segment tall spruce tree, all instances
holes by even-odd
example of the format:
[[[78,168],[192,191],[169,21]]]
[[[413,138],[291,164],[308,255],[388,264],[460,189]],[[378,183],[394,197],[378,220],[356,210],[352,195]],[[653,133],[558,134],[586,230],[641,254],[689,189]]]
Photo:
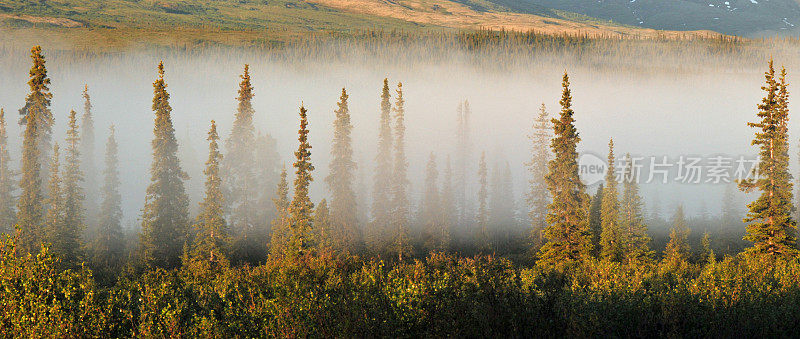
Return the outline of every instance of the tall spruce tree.
[[[604,189],[602,197],[601,212],[600,257],[606,260],[613,261],[620,261],[622,254],[622,234],[620,226],[620,209],[618,195],[618,185],[616,177],[616,170],[613,139],[609,140],[608,167],[605,178]]]
[[[81,119],[80,146],[80,156],[81,170],[86,178],[97,178],[97,168],[95,164],[95,130],[92,109],[91,99],[88,90],[88,85],[85,85],[82,96],[84,99],[84,111]],[[84,204],[85,202],[87,231],[88,238],[92,238],[97,234],[98,210],[98,199],[99,195],[98,191],[99,185],[86,185]]]
[[[8,140],[4,110],[0,107],[0,233],[12,233],[16,223],[15,200],[14,193],[15,187],[14,182],[14,174],[10,166],[10,158],[8,146]]]
[[[47,76],[44,57],[39,46],[35,46],[31,51],[33,65],[30,71],[30,79],[28,83],[30,92],[26,98],[26,105],[19,111],[23,116],[20,122],[25,125],[21,165],[20,194],[17,205],[17,230],[20,240],[19,248],[22,253],[34,253],[38,251],[43,235],[44,213],[42,203],[44,195],[43,191],[42,176],[47,176],[43,170],[43,159],[46,155],[48,146],[40,142],[43,135],[49,135],[52,118],[49,108],[52,95],[49,90],[50,80]],[[26,123],[28,120],[35,123]]]
[[[215,121],[213,119],[208,133],[209,153],[204,172],[206,178],[204,199],[200,204],[200,213],[194,226],[194,238],[192,242],[189,257],[190,262],[212,268],[225,267],[229,264],[225,252],[228,242],[227,227],[223,212],[224,201],[222,189],[222,181],[220,173],[220,163],[223,157],[219,150],[218,142],[219,138]]]
[[[68,241],[69,253],[69,259],[76,264],[82,247],[81,240],[85,224],[83,204],[84,196],[81,184],[84,179],[81,169],[80,158],[80,137],[78,128],[76,112],[72,110],[69,116],[69,126],[66,138],[66,150],[65,163],[63,177],[63,213],[65,233],[62,237],[66,237],[63,241]]]
[[[488,253],[492,250],[491,241],[488,228],[489,217],[488,214],[489,213],[487,203],[489,191],[488,190],[488,171],[485,156],[485,152],[482,152],[479,163],[478,174],[479,181],[478,202],[478,212],[476,220],[477,224],[477,228],[476,241],[478,250],[484,253]]]
[[[545,179],[548,172],[548,163],[551,157],[551,153],[549,145],[552,129],[549,116],[543,103],[534,122],[533,127],[533,131],[530,137],[532,144],[532,156],[530,161],[526,164],[530,175],[529,184],[530,187],[526,197],[527,204],[529,209],[528,216],[530,220],[530,234],[532,242],[537,249],[542,245],[542,233],[547,224],[546,222],[547,208],[550,202],[550,197]]]
[[[153,83],[154,95],[152,108],[155,114],[154,137],[152,142],[153,154],[153,161],[151,165],[151,182],[148,188],[142,218],[142,230],[140,236],[140,254],[145,265],[167,269],[179,267],[181,261],[181,256],[185,243],[189,224],[188,209],[188,198],[185,192],[183,181],[188,179],[188,175],[182,170],[177,156],[178,146],[171,118],[171,109],[165,81],[163,62],[158,64],[158,79]]]
[[[399,262],[411,252],[410,240],[408,234],[408,225],[409,203],[407,194],[409,182],[407,176],[407,172],[408,164],[406,156],[405,141],[405,116],[404,101],[402,89],[402,83],[398,83],[396,93],[396,98],[394,110],[395,123],[393,144],[394,148],[393,169],[392,175],[391,220],[392,253],[397,255]]]
[[[748,205],[749,211],[743,222],[749,223],[744,239],[753,242],[753,246],[747,249],[747,253],[774,256],[793,256],[797,254],[796,235],[796,224],[792,217],[792,178],[788,166],[788,94],[785,69],[781,70],[780,78],[776,79],[772,60],[770,60],[765,76],[766,84],[761,88],[767,93],[758,106],[759,111],[757,115],[760,121],[747,124],[757,130],[752,144],[759,147],[761,152],[756,179],[742,180],[739,187],[747,191],[760,190],[761,194],[758,199]]]
[[[373,196],[372,205],[372,223],[368,234],[369,238],[369,244],[373,252],[380,253],[384,250],[384,244],[386,243],[392,215],[391,211],[392,187],[393,180],[392,179],[392,149],[393,141],[391,121],[391,106],[388,79],[384,79],[383,88],[381,98],[381,109],[378,139],[378,146],[374,176]]]
[[[577,160],[578,156],[577,148],[580,138],[574,124],[571,93],[568,76],[565,72],[562,83],[563,90],[562,94],[560,118],[552,120],[554,127],[554,136],[551,145],[555,158],[549,162],[549,172],[546,179],[553,200],[549,207],[547,218],[548,225],[544,232],[545,238],[549,241],[539,250],[539,257],[542,264],[559,266],[585,258],[592,253],[591,232],[588,222],[588,196],[585,192],[585,188],[579,177]]]
[[[353,159],[352,128],[348,103],[348,96],[344,87],[342,91],[338,107],[335,111],[334,130],[334,135],[331,147],[331,154],[330,173],[325,180],[331,194],[330,208],[332,247],[336,253],[347,254],[354,250],[358,239],[358,227],[356,194],[354,188],[356,164]]]
[[[99,217],[99,225],[94,246],[94,261],[109,270],[119,269],[124,255],[124,245],[121,221],[122,217],[120,185],[121,184],[119,171],[118,146],[116,139],[114,125],[109,127],[109,136],[106,143],[104,177],[102,188],[102,199]]]
[[[28,82],[30,91],[26,98],[24,106],[19,111],[20,117],[20,125],[26,125],[30,121],[35,121],[36,142],[38,149],[38,157],[39,165],[42,177],[48,177],[47,161],[48,159],[48,153],[51,148],[52,134],[52,130],[54,123],[54,117],[50,109],[51,101],[53,96],[49,89],[50,79],[47,74],[46,63],[41,47],[37,45],[31,49],[31,57],[33,64],[29,72],[30,78]]]
[[[623,197],[621,201],[620,208],[621,215],[620,219],[620,228],[623,234],[622,238],[624,241],[623,251],[628,261],[637,261],[650,258],[652,253],[649,247],[650,238],[647,232],[647,226],[644,221],[643,204],[641,196],[639,195],[638,178],[638,173],[635,172],[630,154],[627,154],[624,176],[623,191]]]
[[[677,207],[677,208],[673,218],[673,226],[670,232],[670,238],[665,250],[664,257],[665,261],[673,263],[687,260],[689,256],[690,248],[687,240],[690,233],[685,217],[682,204]]]
[[[313,231],[313,218],[314,206],[309,196],[309,186],[313,179],[311,173],[314,169],[310,158],[311,154],[310,150],[311,146],[308,142],[308,128],[307,111],[301,104],[300,111],[300,128],[298,131],[298,138],[299,144],[298,149],[295,153],[296,160],[293,165],[295,169],[294,194],[291,202],[289,205],[289,213],[290,237],[288,243],[287,251],[290,256],[301,256],[307,253],[314,246]]]
[[[230,135],[226,141],[227,153],[224,163],[228,195],[225,200],[230,214],[231,227],[240,246],[248,246],[241,242],[247,242],[246,238],[262,220],[258,220],[257,202],[258,192],[255,163],[256,155],[255,151],[256,141],[255,128],[253,122],[255,111],[252,105],[252,100],[254,96],[249,71],[249,65],[245,64],[237,96],[238,106]]]

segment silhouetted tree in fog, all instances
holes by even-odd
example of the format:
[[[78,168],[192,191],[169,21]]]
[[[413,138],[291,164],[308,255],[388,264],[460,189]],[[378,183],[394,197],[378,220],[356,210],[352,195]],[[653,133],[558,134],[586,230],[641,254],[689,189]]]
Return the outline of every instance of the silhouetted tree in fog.
[[[153,158],[150,171],[152,180],[148,188],[142,218],[142,228],[140,236],[140,254],[144,264],[150,267],[175,268],[180,265],[181,254],[185,244],[189,224],[188,209],[188,198],[185,192],[183,181],[188,179],[188,175],[182,170],[177,156],[178,146],[171,117],[171,108],[164,78],[163,62],[158,64],[158,79],[153,83],[154,95],[152,108],[155,113],[154,138],[152,142]]]

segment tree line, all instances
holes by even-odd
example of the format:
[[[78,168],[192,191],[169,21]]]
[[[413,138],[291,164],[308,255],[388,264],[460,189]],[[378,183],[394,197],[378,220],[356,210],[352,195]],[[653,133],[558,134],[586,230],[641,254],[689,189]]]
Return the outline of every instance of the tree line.
[[[757,292],[797,294],[800,288],[784,278],[797,274],[797,243],[788,148],[789,95],[785,68],[777,72],[770,60],[755,122],[747,123],[757,131],[753,140],[761,155],[754,177],[738,182],[739,189],[760,192],[760,197],[748,205],[746,239],[753,244],[742,254],[718,264],[708,236],[703,237],[704,257],[690,264],[687,220],[680,205],[675,212],[668,244],[659,261],[651,247],[641,199],[629,155],[623,169],[621,196],[616,177],[614,142],[610,140],[605,184],[591,197],[579,177],[577,148],[581,138],[576,126],[568,74],[563,74],[559,116],[551,118],[543,105],[532,126],[526,226],[522,237],[502,225],[520,221],[514,210],[509,166],[489,177],[485,152],[481,153],[476,172],[477,192],[470,192],[469,102],[461,102],[457,117],[455,162],[448,158],[441,181],[435,154],[431,154],[425,170],[423,196],[416,212],[410,203],[403,84],[398,83],[393,95],[387,78],[383,81],[371,205],[359,194],[347,91],[343,88],[335,112],[330,171],[325,178],[331,200],[311,201],[309,187],[315,176],[306,107],[300,104],[298,137],[291,176],[284,167],[271,191],[273,215],[266,217],[261,190],[267,180],[258,173],[252,100],[254,93],[247,64],[241,76],[235,121],[223,155],[215,121],[209,123],[204,195],[197,216],[190,216],[185,184],[187,177],[180,164],[163,63],[159,63],[153,87],[153,158],[137,246],[129,255],[124,249],[118,151],[113,125],[109,130],[97,213],[89,213],[89,189],[81,184],[93,165],[81,160],[91,153],[94,135],[89,90],[84,88],[84,113],[80,127],[76,111],[70,111],[64,149],[52,140],[53,114],[49,108],[52,95],[41,47],[31,49],[30,90],[18,121],[25,126],[19,180],[10,166],[4,111],[0,111],[0,219],[9,235],[2,241],[0,271],[10,305],[28,305],[1,309],[4,322],[12,323],[53,304],[71,305],[64,316],[78,317],[78,310],[117,335],[192,335],[181,327],[190,323],[195,334],[249,328],[276,335],[322,334],[335,313],[351,321],[329,334],[466,333],[478,334],[499,324],[482,323],[477,316],[463,329],[448,327],[427,333],[414,326],[433,320],[439,327],[447,323],[448,301],[454,309],[466,309],[466,300],[453,295],[437,295],[435,285],[446,291],[472,291],[477,306],[495,310],[512,305],[505,333],[532,333],[515,321],[527,319],[539,329],[562,331],[531,320],[530,310],[582,329],[551,307],[570,309],[570,299],[587,308],[598,295],[607,298],[628,281],[632,299],[607,299],[596,307],[609,307],[619,302],[625,313],[648,308],[640,296],[669,291],[654,298],[668,304],[685,298],[681,307],[696,307],[706,297],[726,309],[725,296],[710,296],[715,281],[739,269],[763,280],[775,275],[780,292]],[[523,246],[533,268],[522,268],[494,255],[511,246]],[[382,329],[354,314],[366,309],[383,309],[396,328]],[[105,297],[95,296],[92,274],[84,262],[105,277]],[[425,281],[417,292],[422,304],[403,304],[404,293]],[[325,288],[324,295],[353,303],[353,308],[336,308],[333,299],[320,300],[317,288]],[[606,289],[579,291],[558,286],[606,284]],[[677,318],[664,307],[658,314],[644,313],[666,323]],[[446,253],[463,251],[466,242],[477,255],[474,260]],[[67,320],[76,327],[61,333],[81,333],[86,318]],[[181,310],[177,319],[151,313],[172,308]],[[59,285],[43,292],[22,281],[44,283]],[[318,313],[302,315],[302,308],[325,305]],[[25,304],[33,293],[45,293],[43,301]],[[748,299],[740,306],[748,310],[764,304]],[[239,307],[250,307],[240,319],[229,313]],[[252,324],[262,311],[270,315],[266,323]],[[242,295],[260,300],[266,304],[248,305]],[[84,236],[86,227],[95,227],[90,244]],[[424,310],[438,310],[437,318],[426,318]],[[665,333],[642,324],[646,333]],[[306,330],[293,327],[297,324],[315,325]],[[739,281],[739,288],[749,288],[751,282]],[[221,295],[209,292],[218,288],[228,291]],[[377,299],[365,297],[373,287]],[[275,310],[268,300],[283,302]],[[420,324],[403,323],[403,319],[416,319]],[[116,316],[124,328],[113,328]],[[684,311],[696,315],[703,307]],[[585,309],[587,318],[597,310]]]

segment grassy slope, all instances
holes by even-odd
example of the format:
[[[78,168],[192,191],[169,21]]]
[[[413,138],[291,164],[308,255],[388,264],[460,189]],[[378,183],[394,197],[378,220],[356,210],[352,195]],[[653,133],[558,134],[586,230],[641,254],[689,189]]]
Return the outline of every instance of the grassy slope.
[[[0,41],[7,44],[16,41],[22,44],[37,40],[62,42],[63,47],[71,46],[86,47],[99,45],[113,47],[144,45],[182,45],[206,42],[230,45],[264,45],[279,44],[299,35],[323,31],[327,34],[347,34],[367,30],[394,30],[413,31],[435,27],[400,20],[339,11],[322,6],[296,1],[283,0],[251,1],[219,0],[215,1],[203,0],[156,1],[150,0],[132,1],[118,0],[102,1],[80,0],[42,1],[37,2],[26,0],[0,0],[0,27],[10,34],[0,34]],[[80,27],[68,28],[51,18],[68,18],[77,22]]]
[[[533,30],[546,33],[574,33],[649,36],[660,33],[617,25],[587,17],[528,4],[518,8],[512,6],[517,2],[510,0],[397,0],[391,1],[369,0],[113,0],[105,1],[83,0],[0,0],[0,43],[27,45],[44,42],[64,48],[135,47],[146,45],[190,46],[205,43],[240,46],[257,45],[277,45],[300,36],[308,37],[309,33],[348,35],[369,30],[399,30],[409,32],[429,30],[454,30],[483,28],[524,30]],[[521,10],[528,13],[511,13]]]

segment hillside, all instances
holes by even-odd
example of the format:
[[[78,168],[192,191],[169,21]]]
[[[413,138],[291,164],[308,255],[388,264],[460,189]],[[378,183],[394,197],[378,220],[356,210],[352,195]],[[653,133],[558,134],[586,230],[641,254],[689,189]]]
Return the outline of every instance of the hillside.
[[[306,0],[302,1],[282,0],[256,1],[234,0],[184,0],[172,1],[150,0],[135,1],[115,0],[105,1],[73,0],[51,1],[0,0],[0,28],[8,33],[0,35],[0,42],[21,44],[44,39],[62,44],[92,47],[99,45],[108,46],[187,44],[206,42],[228,45],[275,45],[311,33],[350,35],[355,33],[374,30],[414,32],[430,30],[448,30],[501,29],[519,31],[534,31],[546,34],[573,34],[603,36],[663,37],[678,34],[617,24],[565,11],[531,4],[508,7],[503,1],[473,0],[397,0],[393,1],[373,0]]]

